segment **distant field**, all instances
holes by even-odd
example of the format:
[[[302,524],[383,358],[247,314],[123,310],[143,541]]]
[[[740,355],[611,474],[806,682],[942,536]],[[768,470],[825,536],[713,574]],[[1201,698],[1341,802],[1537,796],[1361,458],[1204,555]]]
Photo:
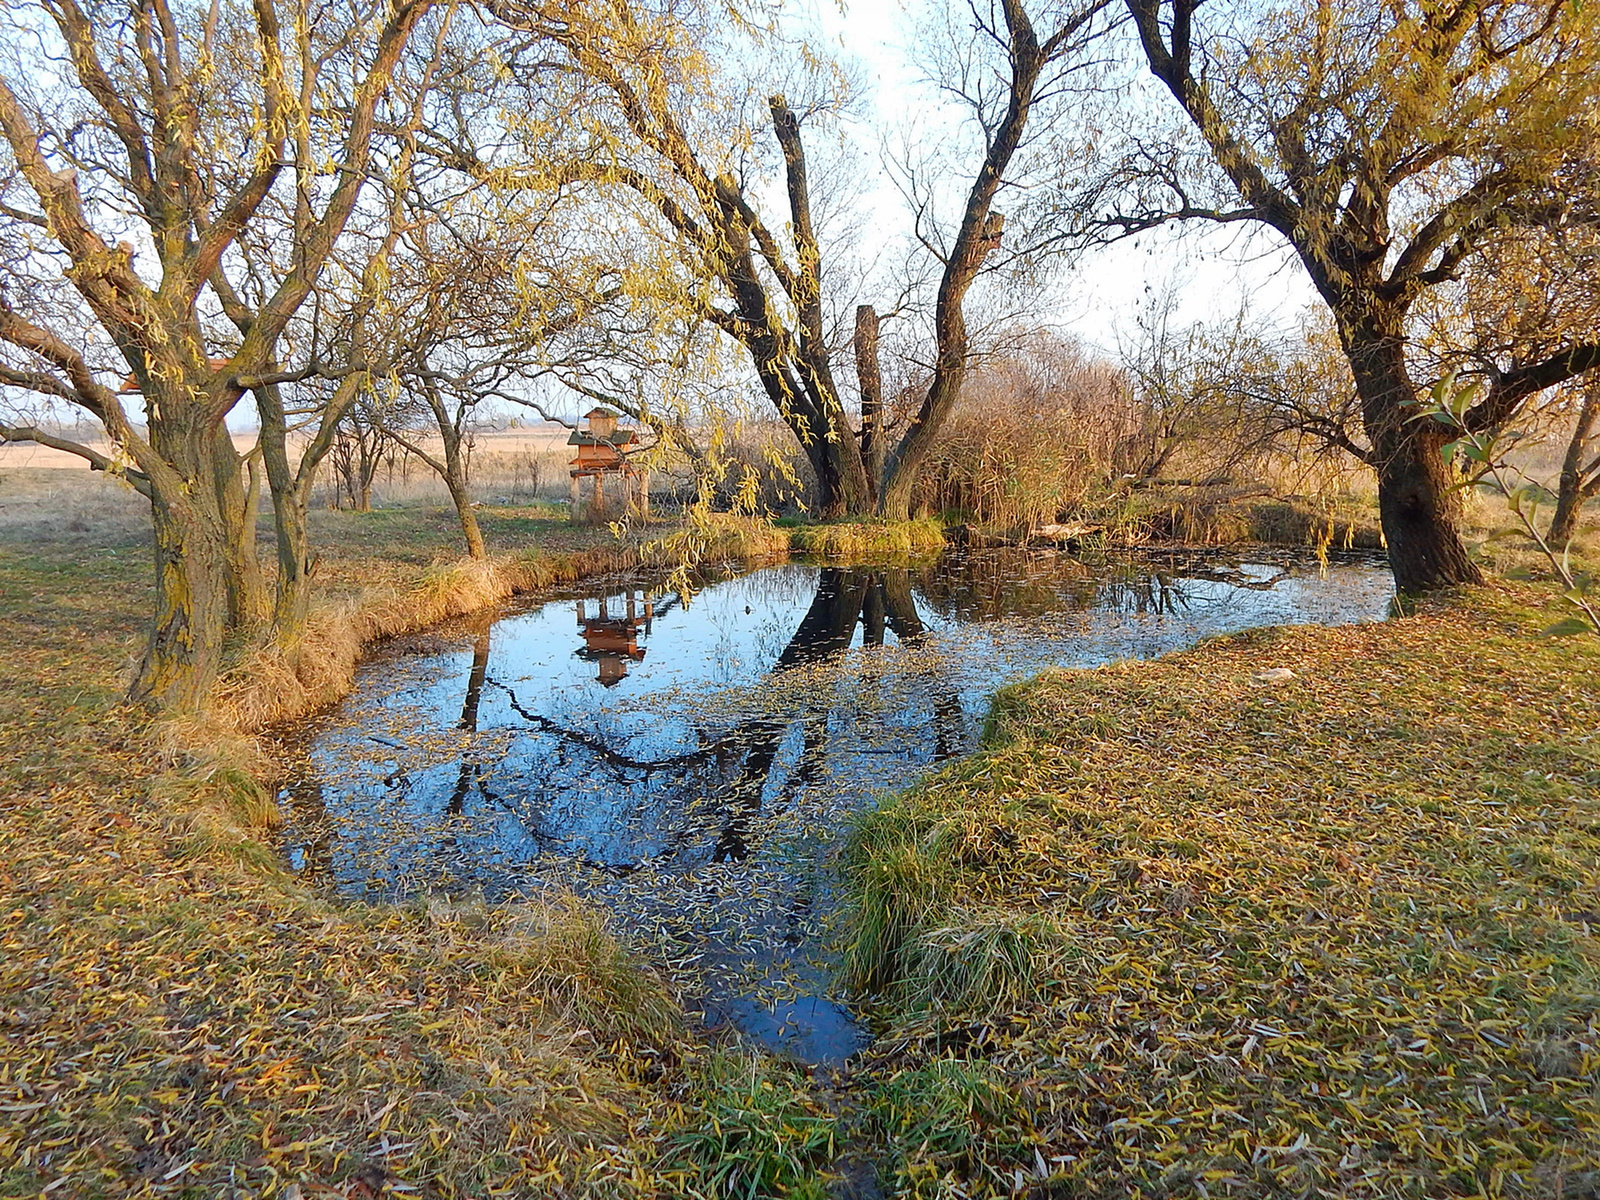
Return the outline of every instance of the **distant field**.
[[[488,502],[522,503],[541,498],[559,498],[567,495],[568,431],[560,426],[475,433],[470,451],[474,486],[480,498]],[[4,521],[5,496],[17,504],[19,495],[27,492],[29,501],[57,499],[57,487],[49,478],[58,473],[90,474],[86,463],[75,455],[29,443],[0,443],[0,521]],[[373,488],[373,502],[378,505],[447,501],[443,485],[425,464],[409,456],[399,456],[379,469]],[[316,504],[331,504],[332,461],[323,463]],[[443,456],[438,437],[414,438],[417,445],[428,453]],[[242,455],[255,445],[255,433],[235,434],[234,444]],[[110,441],[103,438],[84,439],[85,444],[109,456],[114,451]],[[82,497],[80,489],[71,490],[69,502],[78,503]],[[114,492],[126,491],[112,484]]]
[[[491,454],[563,453],[569,430],[556,426],[547,426],[534,429],[518,429],[494,432],[481,432],[474,435],[474,451]],[[83,460],[72,454],[29,443],[0,443],[0,472],[19,469],[86,469]],[[254,446],[257,435],[251,432],[234,434],[235,447],[243,454]],[[107,455],[113,453],[109,439],[98,437],[82,439],[85,444]],[[414,439],[421,447],[432,452],[440,447],[437,436],[420,436]]]

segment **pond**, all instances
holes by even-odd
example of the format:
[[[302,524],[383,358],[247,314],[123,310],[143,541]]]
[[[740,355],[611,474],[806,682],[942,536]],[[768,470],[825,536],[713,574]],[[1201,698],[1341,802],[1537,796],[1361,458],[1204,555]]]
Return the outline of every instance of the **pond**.
[[[297,732],[300,765],[285,788],[291,865],[350,895],[391,900],[424,893],[483,894],[490,902],[551,887],[574,891],[608,908],[628,940],[671,970],[708,1019],[807,1063],[836,1063],[861,1045],[865,1035],[830,988],[829,924],[840,906],[831,860],[850,815],[977,744],[993,691],[1051,666],[1083,667],[1171,652],[1207,636],[1263,625],[1383,620],[1393,588],[1381,558],[1350,556],[1325,564],[1291,554],[1141,556],[1090,564],[1057,552],[955,552],[923,567],[861,568],[792,563],[707,580],[689,597],[653,590],[649,580],[608,580],[536,605],[500,610],[390,644],[363,666],[349,698]]]

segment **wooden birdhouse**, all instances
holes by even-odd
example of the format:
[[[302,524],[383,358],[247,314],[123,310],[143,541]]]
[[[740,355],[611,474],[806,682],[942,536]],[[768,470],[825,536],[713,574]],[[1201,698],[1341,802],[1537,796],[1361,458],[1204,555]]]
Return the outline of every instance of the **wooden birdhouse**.
[[[628,450],[639,442],[636,430],[618,428],[619,414],[610,408],[598,407],[584,414],[585,427],[569,435],[569,445],[576,447],[578,456],[570,462],[571,490],[571,519],[575,521],[607,521],[633,508],[642,517],[648,517],[648,470],[629,461]],[[582,486],[585,479],[591,481],[587,490]]]

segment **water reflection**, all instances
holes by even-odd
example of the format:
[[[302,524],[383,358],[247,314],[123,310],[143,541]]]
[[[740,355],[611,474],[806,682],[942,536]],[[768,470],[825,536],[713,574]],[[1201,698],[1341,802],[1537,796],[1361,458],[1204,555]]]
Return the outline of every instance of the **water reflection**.
[[[653,623],[654,605],[652,598],[629,589],[622,600],[626,615],[613,616],[608,613],[606,596],[599,599],[597,613],[592,617],[587,615],[587,600],[579,599],[576,604],[577,618],[584,644],[577,652],[580,657],[598,664],[597,681],[608,687],[614,686],[626,676],[629,662],[643,660],[646,651],[637,644],[641,631],[647,635]]]
[[[847,1053],[856,1036],[846,1014],[825,1000],[827,964],[815,961],[820,929],[835,906],[825,849],[845,816],[934,763],[972,748],[993,688],[1051,665],[1084,665],[1163,652],[1210,634],[1265,623],[1382,619],[1391,593],[1381,565],[1353,560],[1322,574],[1306,564],[1172,563],[1098,570],[1059,555],[986,553],[945,559],[918,571],[781,565],[711,585],[689,604],[633,585],[448,628],[454,646],[403,646],[364,667],[355,693],[308,734],[304,766],[285,795],[298,823],[291,860],[347,890],[395,897],[422,891],[480,889],[493,898],[551,883],[575,888],[610,906],[634,934],[702,980],[716,1011],[752,1030],[779,1020],[803,1058]]]

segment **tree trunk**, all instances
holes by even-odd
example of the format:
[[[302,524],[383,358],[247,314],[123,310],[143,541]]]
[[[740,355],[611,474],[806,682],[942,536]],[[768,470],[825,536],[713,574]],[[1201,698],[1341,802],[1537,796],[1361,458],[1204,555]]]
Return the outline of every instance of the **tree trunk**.
[[[1600,379],[1589,384],[1564,458],[1559,480],[1557,502],[1546,539],[1551,546],[1559,549],[1565,546],[1577,532],[1579,516],[1584,505],[1600,488],[1600,456],[1589,468],[1594,474],[1587,480],[1583,457],[1591,433],[1600,417]]]
[[[481,560],[487,556],[486,545],[477,518],[468,486],[456,463],[447,475],[445,481],[458,515],[468,554],[473,559]]]
[[[1363,323],[1346,329],[1345,349],[1352,368],[1378,478],[1380,517],[1396,587],[1403,594],[1420,593],[1456,585],[1482,583],[1482,573],[1469,557],[1457,526],[1461,506],[1456,480],[1440,452],[1449,435],[1435,422],[1416,420],[1415,391],[1404,358],[1404,339],[1394,330]]]
[[[211,483],[217,497],[217,510],[227,534],[225,546],[228,565],[228,597],[230,626],[250,629],[266,617],[266,589],[257,553],[253,511],[244,482],[243,460],[234,447],[224,422],[202,433],[209,452]]]
[[[189,496],[169,497],[158,494],[151,500],[155,539],[156,611],[152,631],[130,691],[131,698],[153,702],[170,714],[199,713],[220,673],[224,647],[233,624],[231,614],[234,577],[226,529],[212,495],[198,489]]]
[[[867,478],[868,500],[875,508],[881,492],[886,445],[883,424],[882,388],[879,352],[879,319],[872,305],[858,305],[856,312],[854,348],[860,395],[861,415],[860,451]]]
[[[151,634],[130,689],[131,698],[153,702],[169,713],[195,713],[202,709],[222,669],[224,649],[234,631],[251,629],[264,614],[264,591],[253,539],[245,529],[250,509],[243,481],[242,462],[223,423],[214,421],[188,388],[180,386],[149,400],[162,419],[151,426],[151,447],[171,468],[175,478],[151,483],[156,580],[156,610]]]
[[[866,515],[874,511],[868,493],[866,478],[850,431],[846,428],[831,438],[814,436],[809,443],[802,443],[818,480],[818,515],[826,521],[848,516]]]
[[[469,480],[469,463],[464,450],[466,446],[461,426],[466,414],[464,407],[459,406],[453,417],[437,387],[430,379],[425,386],[425,392],[443,445],[444,459],[439,472],[456,510],[469,556],[477,561],[487,557],[486,546],[472,504]],[[598,511],[602,504],[600,477],[595,476],[595,506]]]
[[[307,509],[308,497],[298,485],[288,459],[286,420],[278,385],[269,385],[256,391],[257,406],[261,424],[260,443],[273,506],[277,568],[273,623],[279,641],[292,642],[303,629],[309,612],[310,584],[310,550]]]

